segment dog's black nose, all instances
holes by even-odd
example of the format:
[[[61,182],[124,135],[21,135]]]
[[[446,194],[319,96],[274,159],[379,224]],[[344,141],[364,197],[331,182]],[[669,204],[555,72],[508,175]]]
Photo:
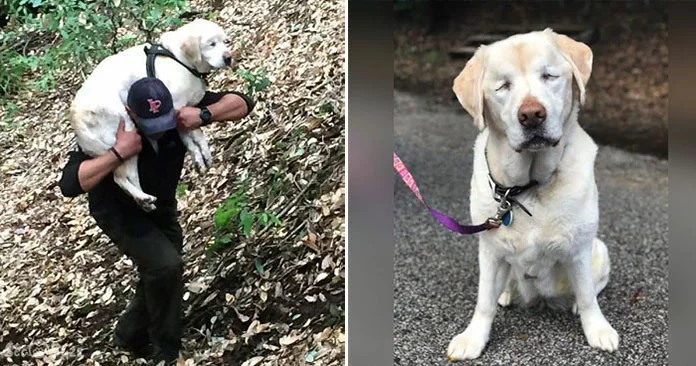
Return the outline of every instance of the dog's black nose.
[[[228,66],[230,66],[232,62],[232,57],[230,56],[226,57],[223,57],[223,59],[224,63]]]
[[[535,98],[527,97],[522,102],[517,114],[518,120],[525,128],[532,128],[537,127],[545,121],[546,117],[546,111],[543,105]]]

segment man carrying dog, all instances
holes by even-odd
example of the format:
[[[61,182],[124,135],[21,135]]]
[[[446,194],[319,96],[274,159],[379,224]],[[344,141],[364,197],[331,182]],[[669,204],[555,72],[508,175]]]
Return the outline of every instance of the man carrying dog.
[[[248,115],[255,104],[249,96],[235,92],[221,93],[207,92],[198,106],[174,109],[170,92],[159,79],[147,77],[135,82],[129,90],[126,109],[138,128],[125,132],[123,120],[119,125],[115,145],[103,155],[92,158],[78,149],[72,152],[64,168],[59,185],[64,196],[74,197],[87,192],[90,212],[103,232],[136,264],[140,277],[134,297],[120,318],[114,331],[114,343],[140,356],[144,356],[159,361],[171,362],[179,357],[182,336],[183,274],[182,254],[183,236],[177,217],[176,190],[183,166],[186,150],[176,129],[188,130],[217,121],[236,121]],[[112,173],[121,163],[138,154],[138,170],[143,190],[157,198],[157,209],[149,213],[142,210],[113,180]]]

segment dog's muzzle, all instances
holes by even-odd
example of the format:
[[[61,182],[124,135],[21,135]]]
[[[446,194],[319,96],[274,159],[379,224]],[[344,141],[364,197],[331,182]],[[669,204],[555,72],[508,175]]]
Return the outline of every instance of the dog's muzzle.
[[[223,60],[226,66],[230,66],[232,62],[233,56],[232,58],[233,54],[228,50],[226,50],[223,54]]]

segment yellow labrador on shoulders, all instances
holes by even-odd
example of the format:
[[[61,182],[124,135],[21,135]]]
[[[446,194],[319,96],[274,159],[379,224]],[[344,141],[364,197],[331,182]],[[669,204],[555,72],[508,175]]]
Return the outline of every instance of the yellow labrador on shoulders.
[[[125,120],[125,131],[131,131],[135,127],[125,109],[128,92],[131,85],[147,75],[145,45],[143,44],[125,50],[109,57],[100,62],[78,91],[71,105],[70,112],[70,120],[77,137],[78,144],[85,153],[91,156],[101,155],[114,145],[118,126],[121,119]],[[186,68],[202,74],[231,63],[231,54],[226,45],[227,38],[222,28],[213,22],[200,19],[191,22],[174,31],[166,32],[161,35],[159,42],[162,46],[173,54],[180,63],[171,58],[158,56],[155,63],[156,76],[166,85],[172,96],[174,108],[196,105],[204,96],[206,86],[204,81]],[[155,210],[155,197],[143,192],[139,182],[137,155],[123,162],[114,172],[114,181],[138,203],[146,211]],[[199,128],[179,133],[197,168],[202,172],[211,162],[212,156],[204,134]]]
[[[450,341],[446,356],[453,360],[478,358],[487,343],[498,303],[504,307],[517,300],[526,305],[541,298],[551,305],[573,304],[573,311],[579,314],[586,339],[592,347],[614,352],[618,347],[619,337],[598,307],[597,294],[607,285],[610,268],[607,247],[596,236],[598,225],[598,195],[594,174],[594,161],[598,147],[577,122],[578,111],[585,98],[585,90],[592,68],[592,50],[584,44],[547,30],[516,35],[478,49],[455,80],[453,88],[460,103],[473,118],[474,124],[482,131],[476,139],[470,199],[470,211],[473,222],[483,222],[495,215],[505,202],[512,208],[506,224],[479,234],[479,281],[477,305],[468,327]]]

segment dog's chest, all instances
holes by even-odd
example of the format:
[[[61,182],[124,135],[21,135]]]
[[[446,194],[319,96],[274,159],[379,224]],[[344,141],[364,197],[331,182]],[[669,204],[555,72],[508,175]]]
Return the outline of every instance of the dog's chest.
[[[564,262],[572,255],[572,244],[564,240],[559,240],[560,236],[555,236],[543,228],[532,228],[525,225],[525,229],[518,227],[513,229],[514,224],[521,224],[513,222],[512,227],[503,227],[493,230],[481,244],[488,246],[506,262],[510,264],[517,277],[528,279],[544,279],[551,278],[555,266],[560,262]]]
[[[573,250],[573,244],[577,229],[571,214],[565,215],[556,207],[547,207],[548,203],[539,202],[532,194],[520,199],[533,215],[529,216],[517,206],[513,208],[513,219],[509,226],[505,226],[482,233],[485,243],[511,264],[524,268],[539,267],[550,267],[558,261],[567,258]],[[494,214],[498,204],[493,201],[480,208],[482,212],[491,212],[487,215]]]

